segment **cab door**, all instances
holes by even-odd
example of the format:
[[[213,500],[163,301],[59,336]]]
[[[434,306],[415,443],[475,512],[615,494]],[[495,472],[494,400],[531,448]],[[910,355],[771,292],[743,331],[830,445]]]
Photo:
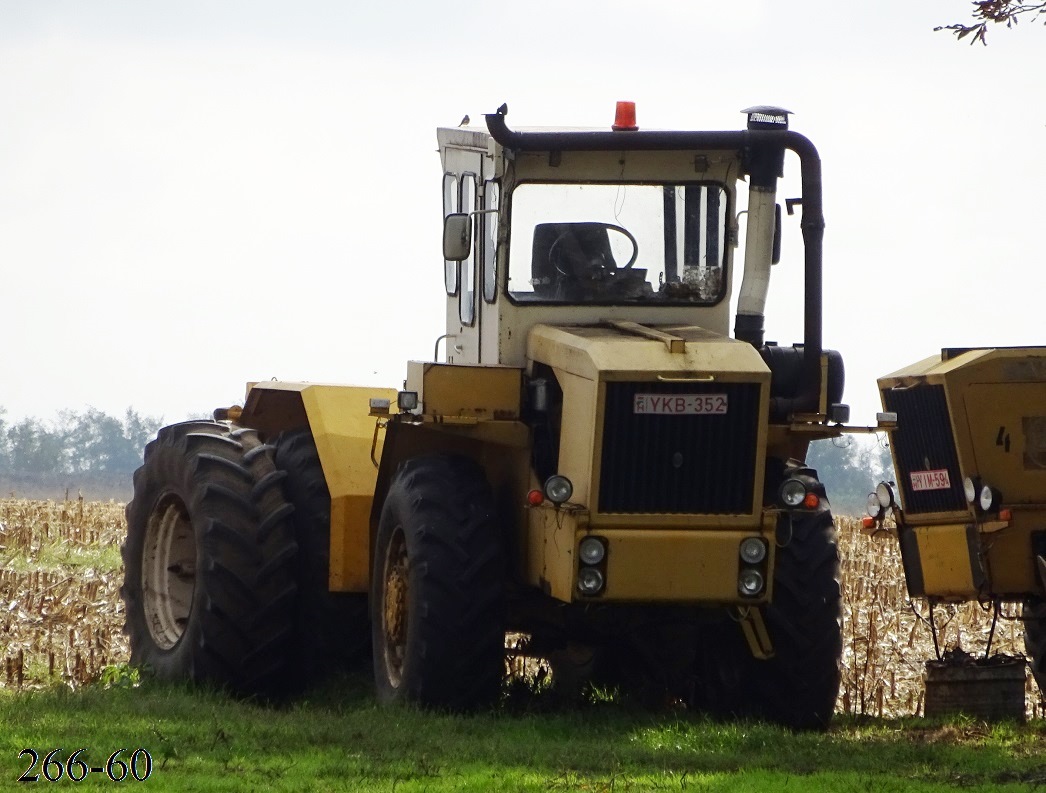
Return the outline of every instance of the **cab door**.
[[[484,150],[450,146],[445,150],[444,165],[443,208],[445,215],[456,212],[471,214],[473,245],[469,257],[461,262],[445,261],[445,281],[447,296],[446,361],[450,363],[476,364],[481,360],[480,329],[482,325],[484,304],[480,282],[485,250],[483,200],[484,173],[492,170]]]

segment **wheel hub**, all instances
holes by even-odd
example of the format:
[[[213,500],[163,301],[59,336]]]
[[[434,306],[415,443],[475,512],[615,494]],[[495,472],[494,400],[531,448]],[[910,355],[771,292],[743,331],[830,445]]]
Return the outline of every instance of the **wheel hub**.
[[[401,683],[406,647],[409,610],[409,573],[407,551],[404,537],[401,530],[397,530],[390,543],[385,565],[383,623],[385,648],[383,654],[389,679],[395,687]]]
[[[149,516],[145,534],[142,561],[142,587],[145,622],[153,640],[160,649],[168,650],[174,647],[184,634],[195,593],[197,558],[195,535],[187,510],[181,499],[173,495],[168,495],[160,500]]]

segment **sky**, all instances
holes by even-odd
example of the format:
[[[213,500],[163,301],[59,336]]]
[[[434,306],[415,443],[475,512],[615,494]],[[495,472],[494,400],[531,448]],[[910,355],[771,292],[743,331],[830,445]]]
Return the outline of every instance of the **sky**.
[[[163,4],[126,0],[0,0],[0,313],[6,333],[0,356],[0,400],[9,420],[92,407],[119,416],[127,408],[172,422],[242,401],[245,382],[272,378],[397,387],[410,359],[428,359],[445,322],[440,231],[440,168],[434,129],[509,104],[509,126],[609,126],[616,100],[635,100],[641,128],[741,129],[743,108],[766,103],[792,110],[791,125],[818,146],[824,173],[824,344],[843,353],[853,424],[873,423],[879,406],[875,379],[948,346],[1045,344],[1042,317],[1045,258],[1041,239],[1046,171],[1046,30],[1041,23],[989,31],[988,47],[968,45],[933,27],[968,19],[965,0],[891,0],[855,5],[826,0],[752,0],[748,2],[583,0],[467,6],[420,2],[350,4],[337,0],[188,0]],[[766,337],[785,344],[802,340],[802,247],[797,215],[785,225],[784,258],[771,275]],[[791,160],[778,196],[798,196],[798,161]]]

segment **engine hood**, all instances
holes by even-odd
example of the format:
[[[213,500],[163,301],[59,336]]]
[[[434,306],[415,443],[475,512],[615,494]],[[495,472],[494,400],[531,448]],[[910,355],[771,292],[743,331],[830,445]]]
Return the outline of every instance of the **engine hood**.
[[[635,323],[604,323],[595,325],[536,325],[530,330],[527,347],[527,359],[590,380],[645,379],[709,379],[769,383],[771,373],[753,345],[692,325],[639,325]]]

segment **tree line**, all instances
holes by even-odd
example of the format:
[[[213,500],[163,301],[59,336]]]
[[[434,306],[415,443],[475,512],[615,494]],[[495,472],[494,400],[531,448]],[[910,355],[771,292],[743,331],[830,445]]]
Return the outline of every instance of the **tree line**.
[[[118,481],[129,489],[131,473],[141,464],[144,447],[164,423],[162,418],[142,415],[129,407],[122,417],[114,417],[94,408],[61,411],[55,421],[45,422],[37,418],[25,418],[14,422],[7,419],[5,410],[0,406],[0,475],[10,481],[12,476],[19,477],[23,489],[28,477],[55,482],[58,490],[71,483],[75,486],[91,482],[97,487],[98,477],[109,477],[109,482]],[[863,515],[866,497],[879,481],[894,479],[889,449],[884,442],[845,436],[840,439],[812,442],[807,459],[809,465],[817,469],[821,480],[825,485],[836,514]]]
[[[130,474],[141,464],[144,447],[163,423],[162,418],[145,416],[130,408],[119,418],[90,407],[82,411],[66,410],[59,413],[56,421],[46,422],[34,417],[25,418],[18,421],[8,421],[6,411],[0,407],[0,474],[18,474],[23,475]]]

